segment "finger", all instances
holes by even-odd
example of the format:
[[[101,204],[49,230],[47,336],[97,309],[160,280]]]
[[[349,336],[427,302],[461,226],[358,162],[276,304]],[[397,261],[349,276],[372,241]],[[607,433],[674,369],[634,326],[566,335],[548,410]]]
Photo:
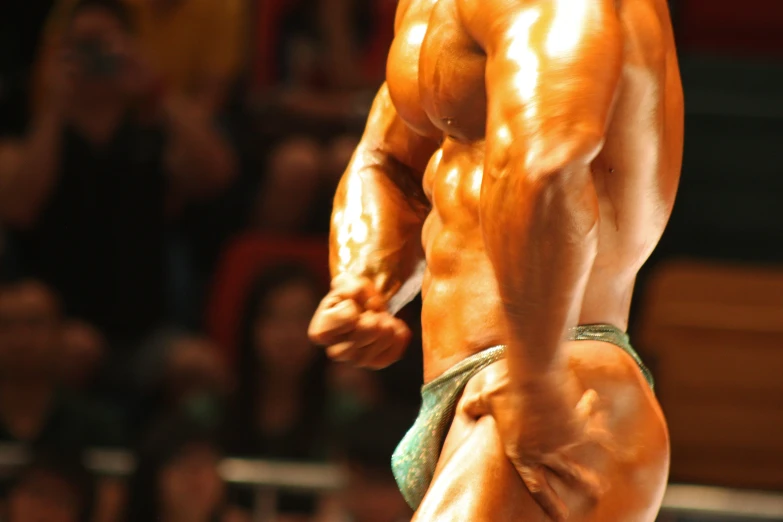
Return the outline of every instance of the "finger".
[[[356,351],[353,343],[349,341],[350,342],[344,342],[331,345],[326,348],[326,352],[329,358],[338,362],[347,362],[351,361],[352,354]]]
[[[362,310],[357,303],[351,300],[345,300],[327,308],[322,308],[317,311],[310,325],[308,333],[313,341],[319,344],[327,345],[339,342],[337,338],[347,334],[355,329],[361,315]]]
[[[584,443],[591,443],[596,444],[608,450],[617,454],[622,454],[626,453],[626,449],[619,446],[613,433],[606,428],[606,412],[600,410],[599,405],[600,398],[595,390],[589,389],[583,395],[576,407],[577,418],[582,422],[582,427],[584,434]]]
[[[379,318],[377,314],[365,312],[360,314],[352,330],[346,334],[332,336],[332,341],[327,349],[327,354],[334,359],[342,362],[351,361],[356,362],[360,357],[360,352],[377,340],[380,336],[382,332],[379,328]]]
[[[386,359],[390,358],[388,354],[391,350],[393,342],[389,335],[381,337],[373,343],[362,348],[357,354],[356,364],[360,367],[370,369],[381,369],[389,364],[383,365]]]
[[[563,522],[567,520],[569,515],[569,511],[564,503],[548,482],[543,468],[539,466],[532,467],[517,467],[517,470],[531,495],[547,516],[556,522]]]
[[[598,473],[583,466],[568,458],[561,454],[552,454],[546,456],[542,459],[542,463],[565,482],[577,488],[588,495],[592,498],[597,498],[603,493],[604,489],[603,482]]]
[[[598,393],[593,389],[588,389],[583,394],[575,408],[578,418],[582,419],[586,419],[590,417],[596,409],[599,399]]]
[[[372,369],[380,369],[385,368],[398,361],[404,353],[410,341],[411,333],[405,322],[386,314],[382,326],[384,333],[383,338],[389,339],[383,350],[377,353],[372,360],[368,362],[368,367]]]
[[[332,282],[332,293],[337,296],[343,299],[351,299],[356,301],[364,307],[370,299],[377,296],[377,292],[369,279],[343,274],[334,278]]]

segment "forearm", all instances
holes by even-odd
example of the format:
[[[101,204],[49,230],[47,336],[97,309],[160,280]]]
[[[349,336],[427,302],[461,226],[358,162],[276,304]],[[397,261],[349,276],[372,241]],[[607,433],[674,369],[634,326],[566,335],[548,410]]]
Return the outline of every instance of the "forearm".
[[[417,276],[424,258],[421,243],[421,227],[429,208],[410,168],[383,154],[365,150],[360,145],[337,190],[331,225],[330,244],[330,265],[333,277],[344,273],[370,278],[386,303],[406,301],[418,292],[418,288],[412,289],[412,295],[395,297],[406,282]],[[392,303],[392,307],[399,308],[399,304]]]
[[[42,114],[33,122],[31,132],[25,141],[17,144],[8,144],[10,150],[3,154],[4,160],[0,168],[0,218],[12,226],[21,227],[31,226],[55,185],[57,180],[57,167],[59,160],[62,122],[58,114],[51,113]]]
[[[508,357],[511,374],[518,382],[532,381],[535,377],[555,368],[558,363],[558,349],[568,329],[576,325],[587,280],[597,249],[598,202],[588,165],[567,152],[559,162],[530,161],[527,169],[521,161],[507,169],[499,168],[486,174],[481,199],[481,221],[486,247],[495,271],[503,303],[509,336]]]

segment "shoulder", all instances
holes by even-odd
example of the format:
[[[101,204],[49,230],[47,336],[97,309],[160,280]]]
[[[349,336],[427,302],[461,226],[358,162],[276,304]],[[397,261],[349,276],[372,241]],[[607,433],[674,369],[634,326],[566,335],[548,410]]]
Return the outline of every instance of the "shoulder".
[[[515,45],[522,39],[534,44],[546,45],[548,49],[571,48],[589,35],[603,41],[605,33],[615,32],[618,25],[618,5],[621,0],[570,0],[566,2],[555,0],[455,0],[460,22],[471,36],[486,52],[491,53],[496,45],[505,50],[505,45],[513,41]],[[553,50],[548,50],[548,54],[558,54]],[[552,45],[561,42],[568,42],[564,45]],[[563,34],[552,34],[558,32]]]

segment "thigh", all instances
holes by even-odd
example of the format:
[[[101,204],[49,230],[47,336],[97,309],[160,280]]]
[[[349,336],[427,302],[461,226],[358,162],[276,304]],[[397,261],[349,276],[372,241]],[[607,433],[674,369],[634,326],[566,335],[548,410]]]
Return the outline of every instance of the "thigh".
[[[448,438],[434,479],[412,522],[500,522],[511,521],[522,522],[546,520],[544,514],[535,503],[511,464],[506,458],[492,418],[487,415],[474,422],[466,422],[466,419],[457,418]]]
[[[471,405],[488,382],[495,378],[505,361],[500,361],[480,373],[470,382],[461,399],[452,425],[444,445],[434,479],[412,522],[528,522],[549,520],[533,499],[506,456],[493,419],[488,415],[475,412]],[[655,404],[648,404],[650,394],[639,388],[641,399],[636,410],[624,413],[628,418],[619,423],[618,437],[630,450],[624,455],[609,454],[593,455],[584,462],[605,477],[608,489],[599,499],[585,498],[551,474],[551,483],[572,512],[568,522],[652,522],[658,510],[666,480],[668,457],[668,446],[665,438],[665,426],[656,426],[663,422]],[[604,403],[611,409],[614,402],[611,397],[604,397]],[[651,438],[649,434],[663,430],[664,436]],[[631,387],[637,386],[635,376],[631,375]]]

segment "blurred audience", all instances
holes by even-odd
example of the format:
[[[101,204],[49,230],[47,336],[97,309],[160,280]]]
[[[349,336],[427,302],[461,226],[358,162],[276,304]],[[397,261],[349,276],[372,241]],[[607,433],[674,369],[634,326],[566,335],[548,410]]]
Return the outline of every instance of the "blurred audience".
[[[239,381],[235,418],[229,432],[232,453],[248,457],[303,461],[321,460],[326,457],[325,439],[327,394],[325,353],[312,345],[307,336],[307,329],[311,315],[315,310],[322,292],[320,283],[309,271],[293,263],[271,268],[260,275],[249,296],[244,315],[237,373]],[[283,513],[310,514],[314,509],[314,502],[308,496],[284,495],[279,503]]]
[[[233,449],[241,454],[287,459],[305,460],[324,456],[319,433],[325,422],[324,415],[326,400],[326,358],[323,352],[312,345],[306,335],[309,321],[318,304],[321,286],[310,272],[294,263],[271,268],[260,275],[249,296],[243,320],[239,363],[237,369],[239,380],[238,394],[239,420],[246,428],[235,434],[241,438]]]
[[[95,488],[94,479],[77,458],[59,453],[40,452],[33,457],[32,462],[27,465],[14,476],[6,499],[3,520],[7,522],[87,522],[92,520]]]
[[[160,96],[187,99],[199,110],[211,116],[216,115],[223,107],[227,97],[239,74],[246,44],[246,0],[127,0],[139,22],[139,41],[141,52],[150,65],[157,82]]]
[[[212,119],[219,114],[242,68],[247,30],[245,26],[246,0],[121,0],[132,18],[138,35],[135,45],[137,59],[145,65],[144,69],[150,88],[148,101],[179,100]],[[46,38],[46,47],[49,51],[67,29],[68,20],[81,0],[58,0],[51,13]]]
[[[184,418],[214,430],[219,429],[225,419],[224,413],[227,408],[227,400],[234,386],[233,380],[213,343],[204,337],[194,334],[175,332],[161,332],[152,342],[148,343],[139,355],[135,369],[137,390],[141,400],[134,409],[134,417],[137,435],[148,425],[172,416]]]
[[[55,0],[38,0],[33,2],[0,2],[0,137],[19,136],[23,134],[28,123],[31,87],[34,74],[34,64],[40,49],[40,43],[47,17]]]
[[[387,54],[393,38],[394,24],[388,23],[396,17],[397,0],[319,0],[319,13],[328,55],[326,62],[330,69],[330,77],[333,87],[340,89],[377,88],[385,79]]]
[[[58,455],[81,455],[81,450],[89,448],[116,448],[122,444],[125,436],[124,427],[116,414],[64,389],[59,382],[59,369],[62,359],[61,319],[59,303],[50,290],[40,283],[31,280],[2,285],[0,289],[0,442],[21,444],[36,449],[43,448]],[[96,522],[112,522],[122,508],[124,487],[121,481],[108,478],[98,483]]]
[[[375,91],[382,82],[385,75],[386,53],[392,41],[393,29],[389,21],[394,19],[396,2],[387,0],[358,1],[352,0],[258,0],[253,81],[256,100],[268,108],[272,107],[306,119],[335,121],[343,119],[361,119],[366,114]]]
[[[18,232],[20,256],[27,270],[51,284],[62,296],[69,315],[89,321],[102,330],[112,345],[134,343],[163,321],[166,301],[166,273],[165,232],[173,211],[189,200],[213,194],[234,176],[233,152],[200,109],[180,97],[167,100],[158,119],[147,121],[141,119],[135,105],[150,85],[135,49],[132,15],[119,0],[81,0],[73,9],[56,52],[47,54],[47,94],[26,139],[16,145],[16,154],[0,155],[7,159],[0,167],[0,219]]]
[[[315,140],[304,137],[296,137],[285,141],[272,151],[268,160],[265,175],[259,190],[254,213],[251,217],[251,227],[263,232],[280,235],[300,235],[311,228],[313,224],[313,207],[322,184],[323,152],[320,146]]]
[[[96,328],[85,322],[77,320],[68,320],[62,326],[62,353],[60,359],[60,381],[64,388],[86,395],[93,393],[108,349],[106,340]]]
[[[358,141],[353,135],[341,135],[323,145],[316,139],[301,135],[284,139],[271,150],[266,161],[262,179],[250,220],[251,228],[269,234],[288,237],[322,235],[328,235],[333,196],[340,178],[348,164]]]
[[[390,467],[391,456],[398,442],[404,435],[411,421],[411,416],[404,412],[386,408],[382,410],[369,411],[359,416],[341,430],[335,448],[337,461],[345,471],[347,478],[347,484],[341,492],[324,502],[317,522],[401,522],[410,520],[412,513],[398,489]]]
[[[51,448],[79,449],[90,446],[111,447],[121,444],[123,439],[123,429],[116,416],[83,398],[65,391],[59,384],[59,369],[61,361],[61,319],[59,302],[48,288],[39,282],[21,281],[0,286],[0,441],[15,442]]]
[[[174,416],[167,419],[153,429],[138,454],[137,468],[132,482],[130,506],[124,522],[242,522],[248,519],[242,512],[228,504],[225,485],[218,472],[218,466],[222,453],[213,432],[198,424]]]

